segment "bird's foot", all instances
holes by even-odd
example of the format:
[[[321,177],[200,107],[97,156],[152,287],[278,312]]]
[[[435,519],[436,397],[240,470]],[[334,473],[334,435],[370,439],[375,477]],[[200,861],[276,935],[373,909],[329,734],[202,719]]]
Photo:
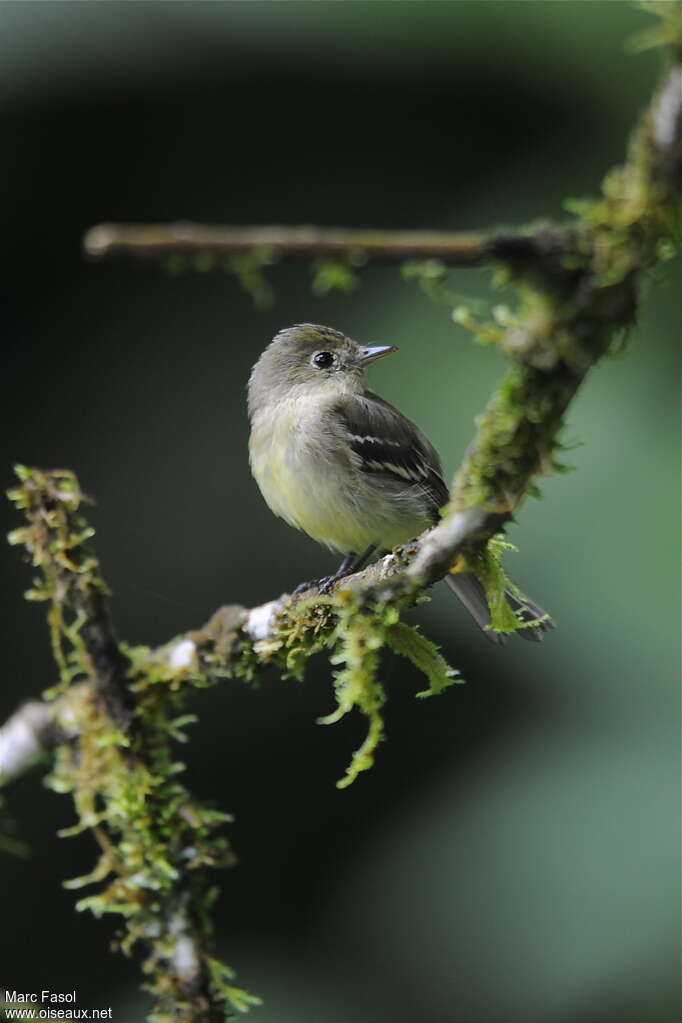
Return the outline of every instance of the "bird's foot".
[[[298,584],[292,592],[291,596],[296,597],[308,591],[315,590],[320,594],[326,595],[331,592],[335,583],[344,577],[336,574],[308,581]]]
[[[319,590],[320,594],[327,595],[331,593],[336,583],[352,573],[348,572],[341,575],[338,574],[325,577],[319,580]]]
[[[351,551],[346,554],[340,566],[334,574],[299,584],[292,593],[292,598],[304,592],[315,589],[321,594],[328,595],[334,589],[334,584],[361,569],[376,549],[376,545],[371,545],[361,554]]]

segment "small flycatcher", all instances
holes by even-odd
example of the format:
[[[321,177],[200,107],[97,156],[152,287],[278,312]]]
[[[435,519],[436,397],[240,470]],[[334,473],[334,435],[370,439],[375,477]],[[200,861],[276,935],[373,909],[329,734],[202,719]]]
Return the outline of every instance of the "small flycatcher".
[[[369,364],[398,350],[393,346],[362,346],[333,328],[311,324],[301,324],[280,331],[264,351],[252,371],[248,387],[251,470],[271,511],[319,542],[346,555],[336,574],[316,582],[322,588],[360,568],[377,548],[386,550],[411,539],[439,520],[439,510],[450,500],[437,452],[422,431],[389,403],[365,388],[364,373]],[[492,641],[499,642],[504,638],[492,629],[490,612],[482,584],[471,572],[454,572],[445,577],[448,584]],[[531,601],[507,591],[508,602],[522,622],[536,623],[516,632],[523,638],[537,640],[554,625],[546,614]]]

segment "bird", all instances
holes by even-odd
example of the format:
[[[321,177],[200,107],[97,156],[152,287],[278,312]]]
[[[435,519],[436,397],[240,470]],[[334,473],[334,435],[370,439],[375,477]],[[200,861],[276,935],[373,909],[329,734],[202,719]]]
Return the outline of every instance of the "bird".
[[[305,322],[279,330],[252,368],[248,384],[249,444],[249,467],[271,512],[320,543],[344,556],[336,573],[296,587],[294,594],[313,587],[328,593],[338,581],[361,568],[373,554],[406,543],[439,521],[439,512],[450,500],[438,453],[424,433],[399,410],[366,387],[365,372],[369,365],[398,351],[394,345],[362,345],[337,329]],[[453,569],[444,579],[489,639],[500,644],[505,637],[494,629],[484,587],[474,572]],[[523,626],[515,634],[537,642],[554,624],[547,614],[515,588],[504,595]]]

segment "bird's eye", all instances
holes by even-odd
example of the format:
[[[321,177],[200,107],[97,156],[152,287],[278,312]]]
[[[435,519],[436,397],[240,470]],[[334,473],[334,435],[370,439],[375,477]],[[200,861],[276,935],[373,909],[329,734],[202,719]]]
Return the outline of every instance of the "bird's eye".
[[[315,366],[321,369],[330,367],[334,361],[334,357],[332,353],[324,351],[314,354],[312,361]]]

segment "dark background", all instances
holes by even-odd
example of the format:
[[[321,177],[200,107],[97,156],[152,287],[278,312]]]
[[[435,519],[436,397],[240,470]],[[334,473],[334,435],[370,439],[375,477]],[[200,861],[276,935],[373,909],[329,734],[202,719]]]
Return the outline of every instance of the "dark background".
[[[219,273],[172,276],[155,266],[86,264],[79,249],[82,232],[100,220],[271,223],[466,229],[561,215],[564,197],[596,193],[602,173],[622,157],[629,128],[657,80],[659,56],[625,54],[624,41],[651,20],[623,3],[533,3],[0,3],[0,109],[3,252],[0,321],[7,360],[2,411],[3,479],[10,486],[12,462],[72,467],[98,503],[91,515],[120,635],[133,643],[157,644],[204,621],[222,602],[260,603],[333,566],[327,553],[271,516],[248,472],[244,390],[250,367],[276,329],[303,320],[330,323],[365,341],[399,344],[400,354],[372,371],[372,385],[423,425],[453,472],[503,365],[393,270],[369,268],[352,296],[313,297],[306,266],[284,266],[271,272],[278,302],[259,312],[233,279]],[[355,716],[330,729],[314,723],[333,706],[329,664],[317,662],[303,686],[267,674],[258,690],[231,683],[199,695],[192,708],[201,716],[185,754],[191,787],[237,816],[229,831],[241,864],[223,878],[218,917],[220,950],[243,984],[266,999],[253,1018],[266,1023],[676,1023],[679,1019],[677,681],[678,267],[673,263],[648,290],[628,351],[597,369],[569,415],[572,473],[543,483],[544,501],[527,503],[514,530],[513,575],[556,616],[560,628],[540,647],[515,641],[494,649],[441,589],[414,615],[469,682],[432,701],[413,700],[423,681],[403,663],[385,658],[388,738],[373,769],[343,793],[333,788],[365,728]],[[19,989],[78,990],[81,1007],[110,1005],[121,1022],[145,1017],[136,966],[106,951],[114,923],[77,915],[60,881],[88,870],[96,854],[89,838],[57,840],[54,832],[74,819],[68,800],[45,791],[37,773],[15,785],[8,802],[34,854],[26,861],[3,857],[3,930],[0,983]],[[42,608],[19,599],[31,576],[15,549],[2,548],[4,716],[54,680]],[[496,303],[484,273],[453,273],[453,289]]]

